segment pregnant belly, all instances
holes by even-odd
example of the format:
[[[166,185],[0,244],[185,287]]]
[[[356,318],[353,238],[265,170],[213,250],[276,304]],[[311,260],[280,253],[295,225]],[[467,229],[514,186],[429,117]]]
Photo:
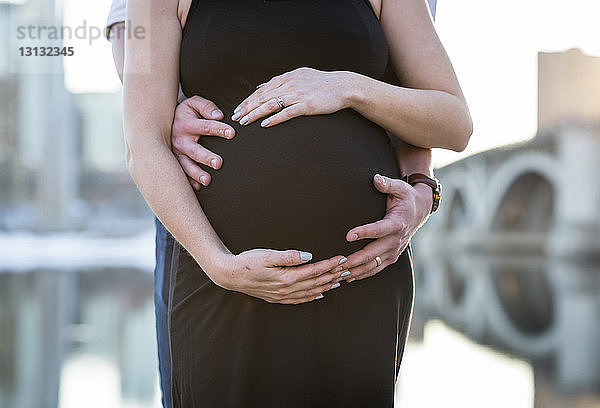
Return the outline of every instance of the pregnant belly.
[[[348,254],[365,245],[366,241],[347,243],[344,235],[353,227],[381,219],[385,214],[386,196],[375,189],[371,180],[376,172],[397,178],[399,171],[393,152],[384,130],[353,110],[345,109],[329,115],[303,116],[266,129],[255,122],[245,127],[224,119],[236,129],[236,136],[230,140],[207,136],[201,140],[202,144],[224,158],[224,165],[218,170],[207,169],[213,178],[211,184],[197,192],[197,197],[212,225],[227,247],[234,253],[257,247],[280,249],[292,248],[312,251],[316,260],[339,254]]]

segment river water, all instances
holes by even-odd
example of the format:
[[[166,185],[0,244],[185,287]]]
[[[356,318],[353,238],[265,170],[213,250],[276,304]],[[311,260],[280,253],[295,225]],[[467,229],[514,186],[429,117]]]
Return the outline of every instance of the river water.
[[[5,239],[0,254],[4,265],[0,265],[0,407],[13,408],[143,408],[161,407],[158,384],[153,302],[153,278],[150,260],[153,256],[152,234],[148,233],[141,240],[104,248],[100,245],[89,244],[97,253],[69,260],[68,239],[54,249],[51,243],[41,244],[39,240],[21,247]],[[417,337],[411,337],[405,353],[397,388],[397,407],[475,407],[548,408],[573,406],[589,408],[600,406],[600,399],[577,396],[577,406],[557,396],[553,388],[537,379],[530,364],[525,361],[502,354],[475,343],[438,320],[431,320],[425,324],[423,332]],[[33,243],[37,254],[46,251],[52,261],[43,266],[23,254],[12,256],[7,246],[29,252]],[[86,245],[79,242],[79,251],[85,253]],[[539,404],[542,397],[551,402]],[[120,247],[122,257],[114,251]],[[62,247],[65,254],[55,253]],[[135,258],[141,252],[143,261]]]

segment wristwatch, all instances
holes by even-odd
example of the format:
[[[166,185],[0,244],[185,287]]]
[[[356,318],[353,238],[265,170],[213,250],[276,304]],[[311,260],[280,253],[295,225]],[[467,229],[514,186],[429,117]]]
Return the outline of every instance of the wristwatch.
[[[442,194],[442,188],[441,184],[438,179],[434,177],[432,178],[424,174],[420,173],[415,173],[403,176],[401,179],[411,185],[418,183],[424,183],[430,186],[432,189],[433,198],[432,207],[430,211],[430,214],[434,212],[438,209]]]

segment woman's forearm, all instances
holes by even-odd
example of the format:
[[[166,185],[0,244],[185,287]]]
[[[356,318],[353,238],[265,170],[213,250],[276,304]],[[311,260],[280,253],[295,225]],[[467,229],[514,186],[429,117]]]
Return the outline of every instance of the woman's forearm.
[[[187,180],[181,167],[167,145],[148,136],[143,143],[129,142],[129,149],[127,163],[127,167],[132,177],[147,203],[159,219],[171,233],[194,258],[199,265],[210,275],[212,271],[220,269],[223,257],[231,254],[217,235],[203,211],[191,186]],[[214,281],[216,276],[211,276]]]
[[[411,145],[424,148],[444,148],[463,152],[472,133],[472,121],[466,104],[457,97],[445,91],[416,89],[407,88],[386,83],[355,72],[341,71],[347,76],[346,85],[346,106],[350,107]]]
[[[171,129],[177,100],[179,50],[181,42],[181,25],[178,15],[178,0],[127,0],[127,25],[144,28],[143,35],[125,35],[125,55],[123,85],[124,132],[127,156],[127,168],[142,195],[154,213],[175,238],[217,284],[228,277],[221,274],[224,263],[231,255],[216,233],[205,215],[185,174],[171,150]]]

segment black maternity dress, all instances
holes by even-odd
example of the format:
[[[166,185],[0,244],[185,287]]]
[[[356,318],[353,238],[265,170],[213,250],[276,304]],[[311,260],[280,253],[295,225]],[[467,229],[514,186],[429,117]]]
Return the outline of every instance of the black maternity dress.
[[[386,197],[375,189],[371,180],[376,173],[398,178],[399,170],[386,130],[349,108],[327,115],[302,116],[266,129],[258,121],[244,127],[230,120],[234,108],[264,82],[277,75],[304,66],[326,71],[348,70],[382,80],[388,63],[388,49],[384,34],[368,0],[193,0],[182,36],[180,75],[185,95],[199,95],[214,101],[225,114],[225,121],[237,130],[232,140],[206,136],[200,143],[225,158],[218,172],[207,168],[214,180],[196,194],[217,234],[234,254],[253,248],[298,249],[312,252],[316,261],[338,255],[348,255],[368,244],[368,240],[346,243],[345,234],[353,227],[381,219],[385,215]],[[409,245],[397,261],[373,277],[349,283],[325,293],[325,298],[300,305],[272,304],[244,294],[223,289],[214,284],[182,246],[176,242],[171,275],[171,295],[169,312],[173,383],[173,404],[174,408],[267,407],[392,407],[395,385],[411,315],[413,300],[412,252]]]

